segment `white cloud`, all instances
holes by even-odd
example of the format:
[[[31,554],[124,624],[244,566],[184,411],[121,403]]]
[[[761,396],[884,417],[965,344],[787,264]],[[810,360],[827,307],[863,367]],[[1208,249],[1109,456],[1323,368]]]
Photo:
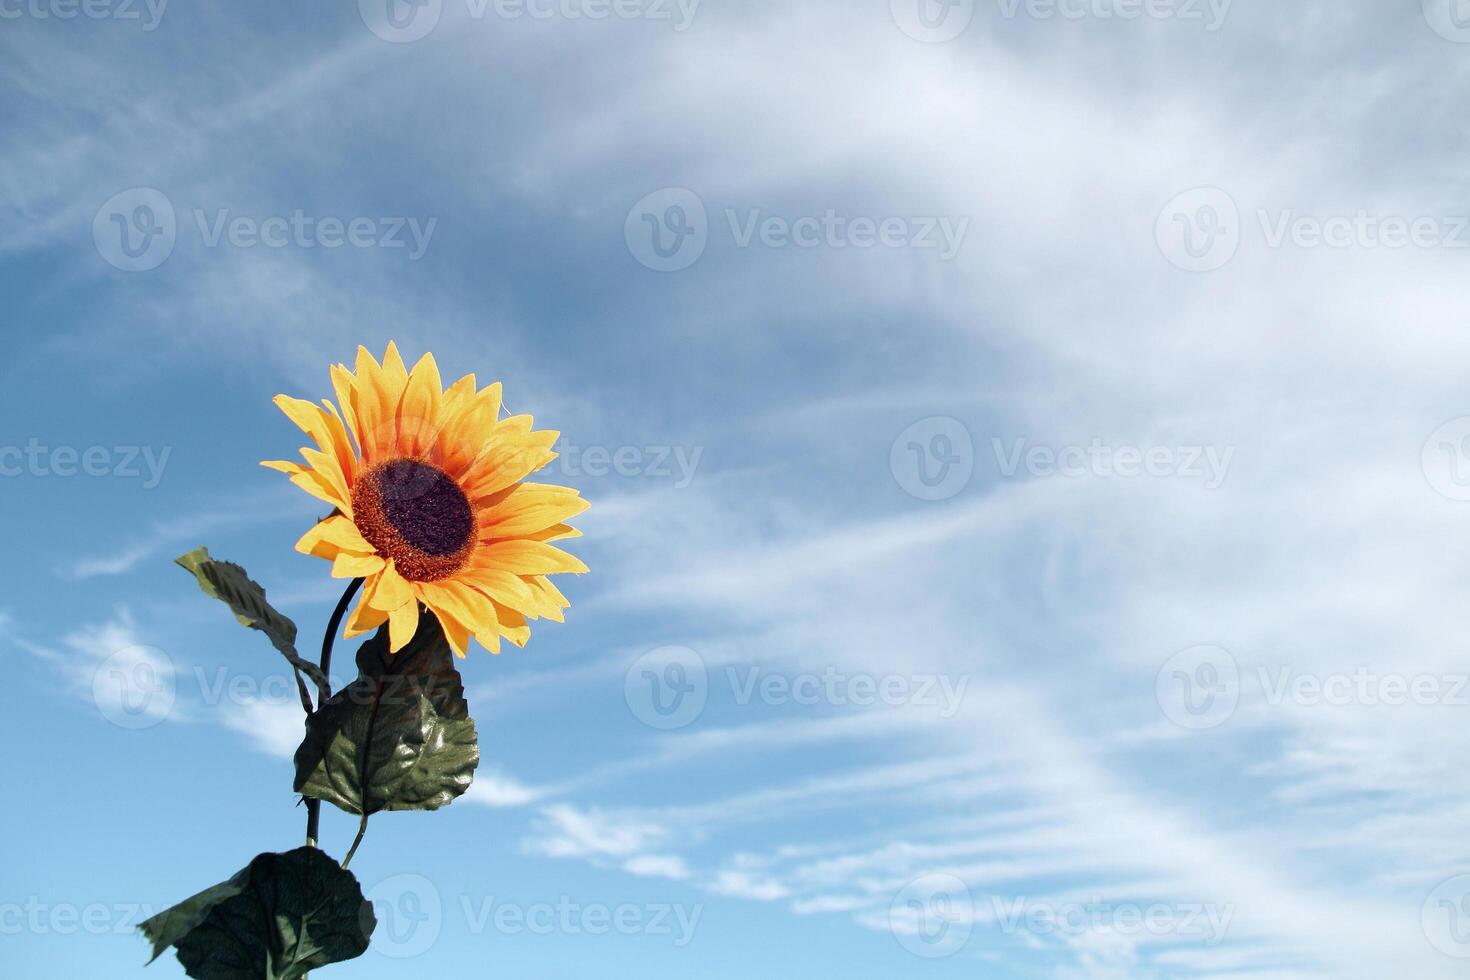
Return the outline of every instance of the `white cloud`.
[[[789,896],[791,892],[786,886],[773,879],[738,870],[725,870],[718,873],[715,878],[706,884],[706,888],[713,893],[732,897],[765,902],[775,901]]]
[[[164,650],[143,642],[130,611],[121,606],[112,618],[99,623],[82,625],[60,636],[59,649],[15,636],[14,641],[33,655],[51,665],[66,687],[77,697],[91,705],[101,717],[123,728],[147,728],[167,720],[187,720],[187,713],[178,702],[176,669],[173,660]]]
[[[246,737],[257,749],[275,757],[289,759],[293,757],[304,736],[304,711],[298,700],[254,700],[232,701],[219,705],[218,718],[225,727]]]
[[[645,854],[633,857],[624,862],[622,866],[628,873],[643,877],[660,877],[681,880],[688,878],[691,872],[682,858],[675,855]]]
[[[483,767],[475,773],[474,781],[464,795],[464,800],[495,808],[510,808],[524,806],[535,802],[544,796],[547,790],[526,785],[514,777],[500,770],[487,770]]]
[[[537,834],[525,841],[527,851],[551,857],[590,858],[612,857],[629,858],[654,847],[669,835],[665,828],[636,816],[593,808],[583,809],[563,804],[555,804],[542,809]]]

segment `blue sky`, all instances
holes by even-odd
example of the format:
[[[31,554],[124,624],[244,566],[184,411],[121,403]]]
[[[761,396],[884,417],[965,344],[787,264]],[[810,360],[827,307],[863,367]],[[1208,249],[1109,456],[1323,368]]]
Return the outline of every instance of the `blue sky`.
[[[289,791],[301,713],[273,649],[200,594],[172,557],[201,544],[247,567],[314,646],[338,592],[325,564],[290,549],[321,508],[256,461],[289,456],[302,440],[269,399],[328,396],[327,365],[395,339],[409,359],[432,350],[446,376],[503,380],[507,405],[563,432],[562,455],[544,475],[590,497],[567,624],[540,624],[527,648],[462,663],[484,757],[471,794],[440,813],[379,815],[353,865],[384,921],[370,951],[331,975],[983,977],[1066,980],[1459,976],[1470,953],[1464,557],[1456,546],[1470,514],[1465,107],[1470,19],[1455,3],[1059,0],[720,2],[553,0],[222,4],[0,0],[1,499],[9,519],[0,605],[9,751],[0,869],[0,963],[8,977],[183,976],[171,955],[147,968],[135,921],[300,840],[305,816]],[[327,807],[325,846],[345,852],[354,821]]]

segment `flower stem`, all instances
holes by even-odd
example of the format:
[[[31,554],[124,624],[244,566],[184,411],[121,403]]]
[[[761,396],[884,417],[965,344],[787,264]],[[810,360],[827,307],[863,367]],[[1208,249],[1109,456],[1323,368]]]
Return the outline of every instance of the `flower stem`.
[[[367,827],[369,818],[367,814],[362,814],[359,827],[355,838],[349,850],[341,863],[341,868],[346,869],[350,863],[364,837]]]
[[[364,578],[355,578],[347,586],[331,616],[323,638],[320,665],[323,676],[330,682],[330,669],[333,644],[351,600],[363,584]],[[320,817],[320,800],[309,797],[306,801],[307,814],[306,844],[315,848],[319,837]],[[319,693],[317,709],[321,709],[330,694],[330,688],[325,685]]]

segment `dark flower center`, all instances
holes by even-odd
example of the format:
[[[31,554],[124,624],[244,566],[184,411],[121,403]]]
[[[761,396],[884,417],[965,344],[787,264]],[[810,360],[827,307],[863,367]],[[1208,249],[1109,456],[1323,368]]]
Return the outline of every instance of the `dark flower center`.
[[[401,574],[412,580],[427,581],[452,575],[462,564],[473,541],[476,524],[470,503],[456,482],[435,466],[414,459],[400,459],[376,467],[362,475],[353,488],[354,520],[362,534],[382,556],[393,558]]]
[[[374,475],[384,515],[403,539],[414,548],[433,556],[453,555],[468,541],[474,525],[470,504],[458,485],[438,468],[413,460],[398,460],[383,467]]]

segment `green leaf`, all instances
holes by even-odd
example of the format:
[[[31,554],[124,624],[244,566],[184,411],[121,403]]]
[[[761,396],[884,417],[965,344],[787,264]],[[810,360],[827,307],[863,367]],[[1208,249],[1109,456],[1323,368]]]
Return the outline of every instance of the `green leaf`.
[[[264,589],[250,578],[242,567],[234,563],[212,559],[206,547],[201,547],[176,559],[176,563],[194,575],[203,593],[226,603],[241,624],[263,632],[274,646],[296,669],[305,674],[324,692],[328,687],[327,678],[316,665],[299,656],[295,647],[297,628],[294,622],[274,609],[267,600]]]
[[[303,847],[287,852],[260,854],[228,881],[212,887],[143,922],[139,928],[153,944],[153,960],[171,945],[189,977],[203,980],[298,980],[310,970],[360,956],[366,949],[377,920],[355,877],[317,848]]]
[[[382,810],[434,810],[451,802],[469,787],[479,760],[477,737],[454,658],[438,620],[425,609],[414,638],[397,654],[390,654],[388,629],[385,625],[357,651],[358,677],[308,719],[306,737],[296,754],[296,792],[330,802],[349,813],[369,815]]]

